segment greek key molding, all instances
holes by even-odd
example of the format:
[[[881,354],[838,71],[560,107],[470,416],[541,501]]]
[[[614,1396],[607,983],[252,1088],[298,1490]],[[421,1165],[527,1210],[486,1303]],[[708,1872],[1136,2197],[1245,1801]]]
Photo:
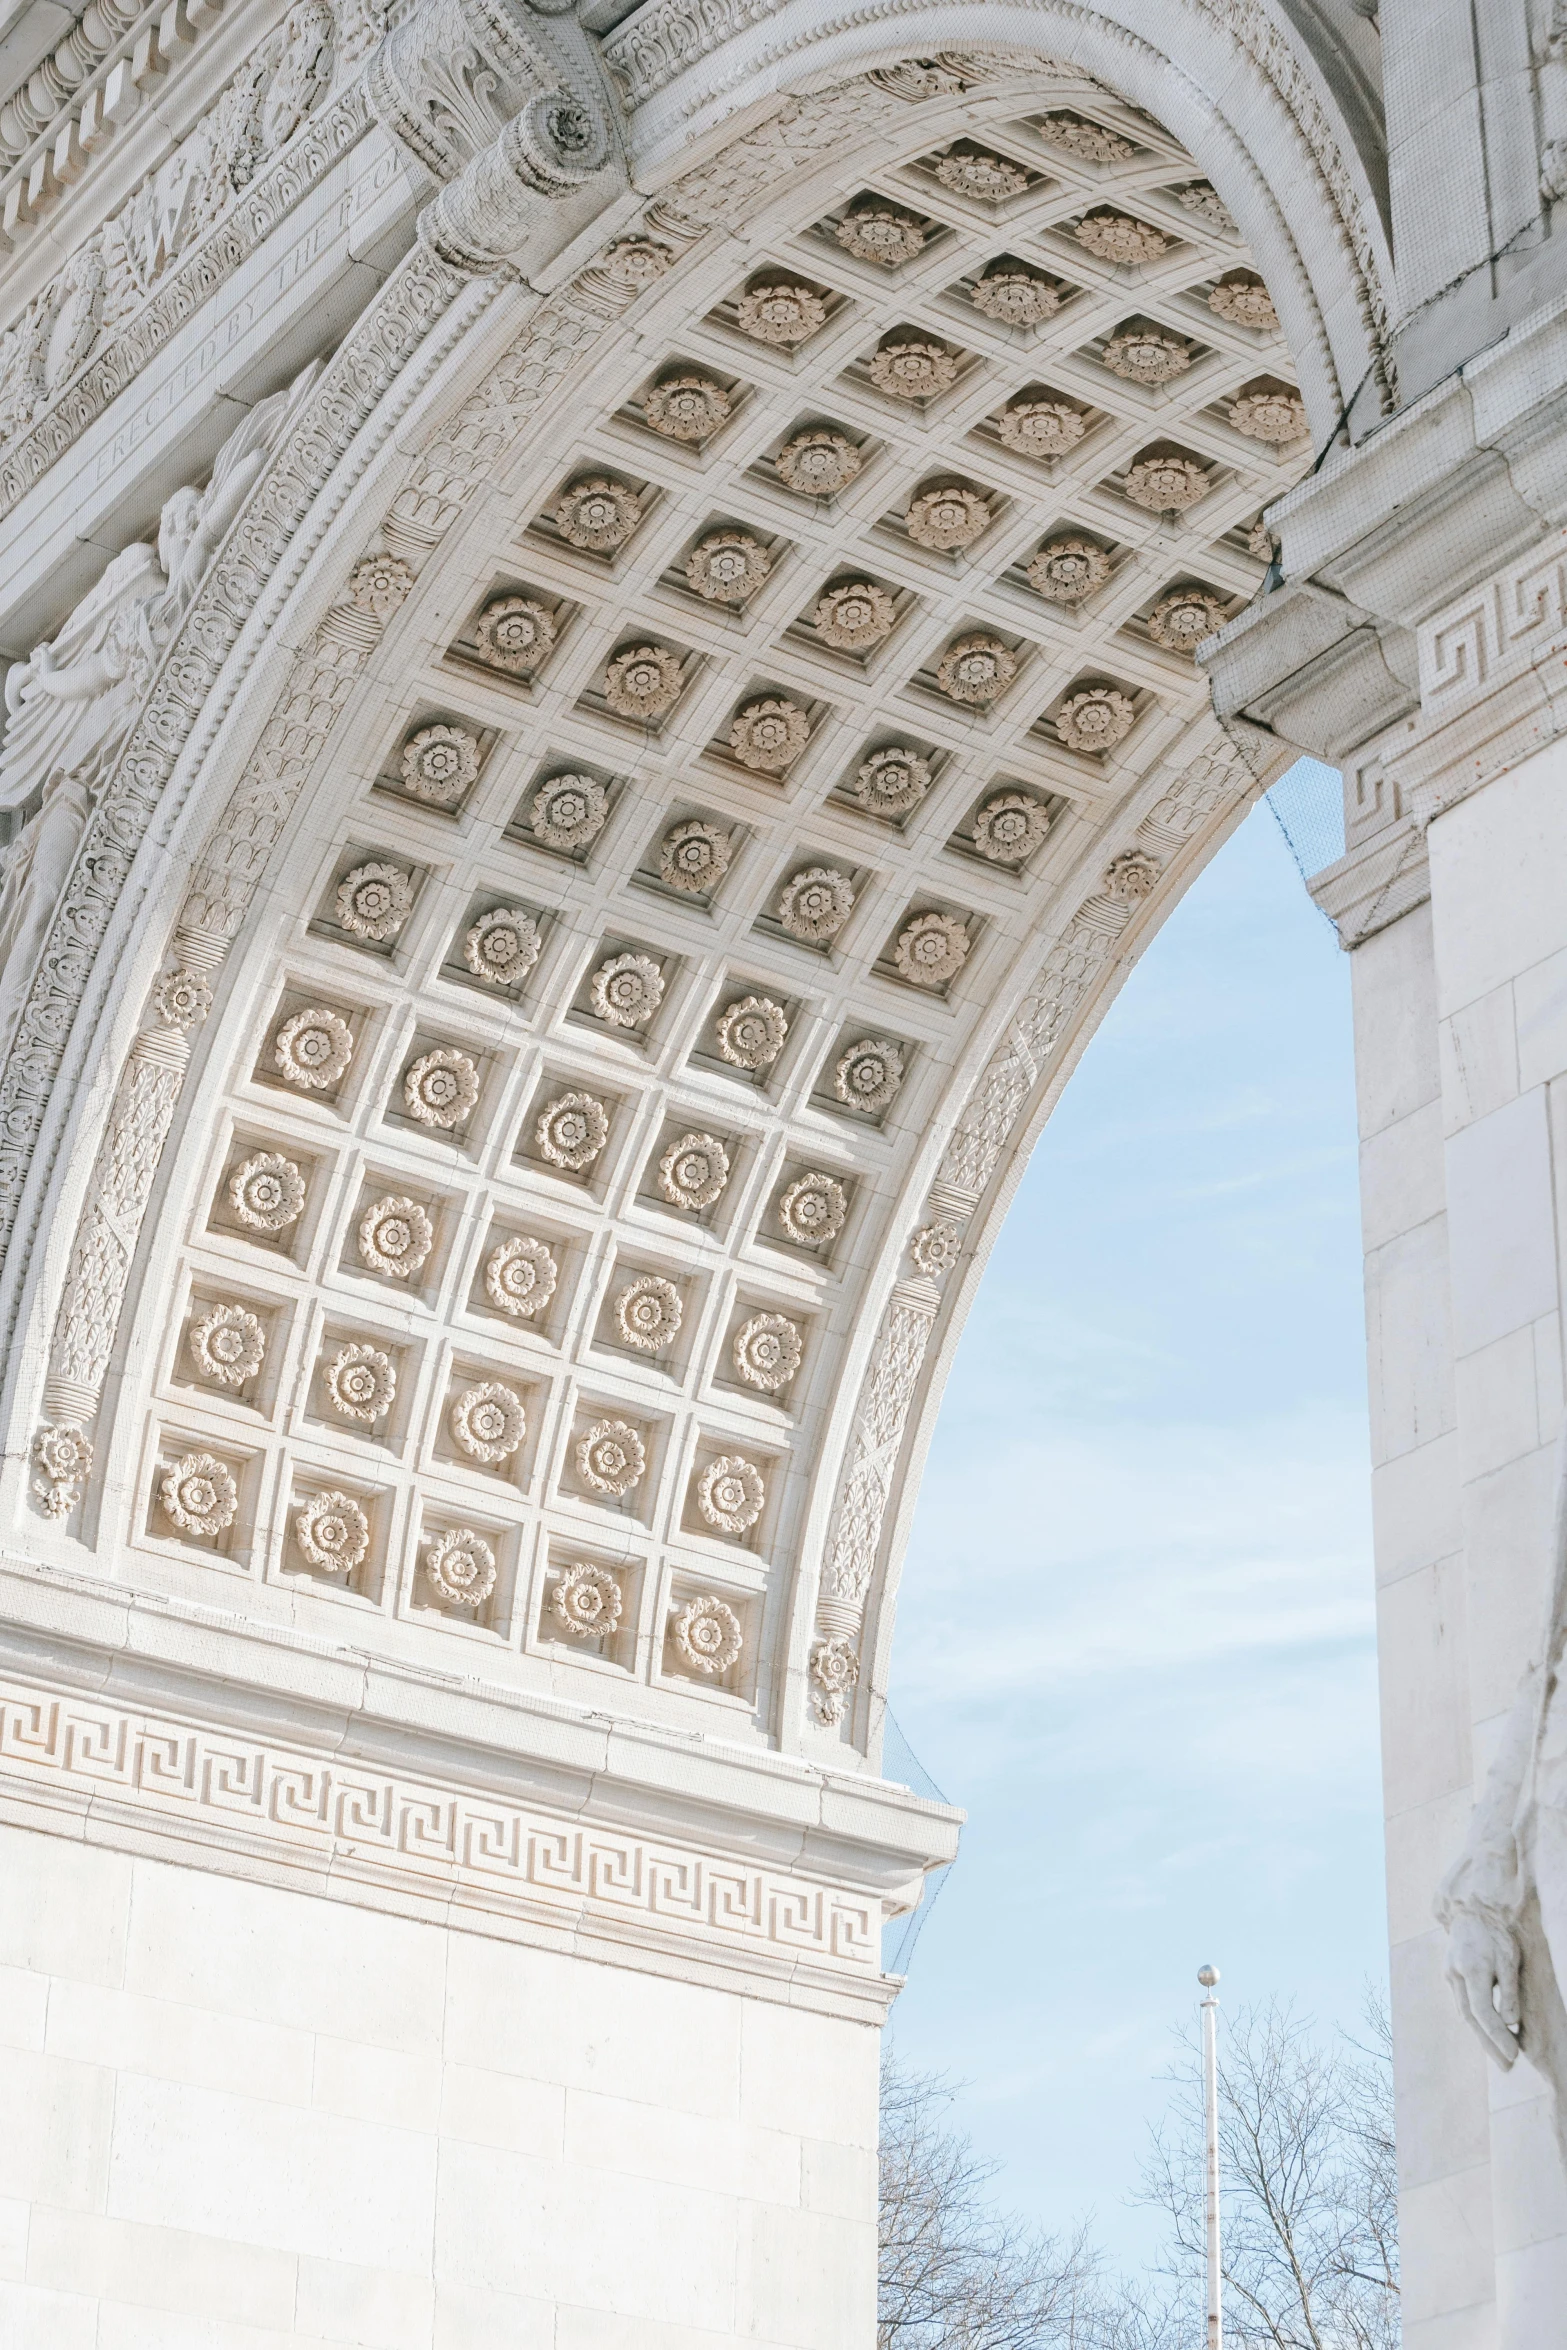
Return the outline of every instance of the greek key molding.
[[[1558,650],[1567,634],[1567,531],[1559,531],[1423,624],[1417,632],[1420,694],[1424,721],[1439,723]]]
[[[637,1939],[789,1978],[805,1973],[825,1988],[835,1979],[862,1992],[880,1984],[881,1901],[873,1895],[681,1844],[579,1822],[422,1775],[348,1762],[287,1745],[6,1680],[0,1681],[0,1809],[35,1826],[40,1812],[87,1814],[94,1841],[212,1866],[220,1853],[301,1890],[361,1886],[453,1925],[486,1931],[533,1927],[554,1943],[613,1942],[623,1963]]]

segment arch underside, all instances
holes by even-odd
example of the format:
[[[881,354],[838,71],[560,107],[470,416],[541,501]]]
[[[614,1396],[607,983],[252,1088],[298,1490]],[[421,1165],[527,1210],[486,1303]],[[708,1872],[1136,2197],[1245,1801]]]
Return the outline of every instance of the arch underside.
[[[1143,943],[1252,797],[1257,778],[1212,719],[1191,645],[1255,594],[1268,559],[1260,515],[1310,461],[1295,372],[1251,255],[1197,160],[1152,119],[1072,67],[882,67],[796,104],[660,195],[549,301],[503,293],[446,367],[440,425],[390,506],[347,508],[185,791],[185,900],[172,950],[146,925],[136,985],[204,955],[216,1002],[200,1027],[149,1012],[144,1033],[195,1038],[120,1080],[126,1161],[157,1147],[121,1312],[88,1277],[117,1196],[101,1155],[65,1285],[34,1285],[43,1416],[98,1396],[92,1472],[50,1520],[35,1476],[12,1481],[30,1548],[201,1605],[511,1691],[828,1759],[875,1751],[879,1641],[930,1414],[991,1234],[1063,1074]]]

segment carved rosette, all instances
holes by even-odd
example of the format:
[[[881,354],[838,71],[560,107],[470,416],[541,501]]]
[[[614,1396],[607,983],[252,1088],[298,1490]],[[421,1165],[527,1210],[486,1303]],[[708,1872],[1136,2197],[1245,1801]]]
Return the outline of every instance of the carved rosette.
[[[1157,388],[1174,380],[1191,368],[1192,346],[1150,325],[1124,329],[1108,339],[1102,353],[1104,366],[1122,379]]]
[[[771,1067],[781,1053],[788,1034],[788,1019],[782,1007],[770,998],[748,995],[727,1006],[717,1019],[715,1033],[720,1055],[731,1065],[757,1074]]]
[[[541,1111],[536,1124],[535,1141],[544,1159],[573,1173],[580,1173],[590,1166],[604,1148],[608,1138],[608,1116],[602,1104],[589,1094],[573,1091],[556,1098]]]
[[[918,1271],[931,1279],[941,1279],[957,1263],[961,1253],[961,1233],[956,1225],[938,1218],[917,1231],[910,1244],[910,1255]]]
[[[746,704],[735,716],[729,732],[730,747],[741,764],[756,772],[785,773],[805,748],[810,736],[810,721],[806,710],[785,697],[770,697]]]
[[[732,1357],[736,1373],[745,1383],[767,1394],[777,1394],[796,1376],[802,1360],[803,1342],[799,1327],[785,1315],[772,1312],[758,1312],[750,1317],[733,1336]]]
[[[394,614],[406,599],[414,583],[414,574],[408,563],[398,556],[384,552],[366,556],[356,564],[348,584],[349,599],[355,608],[373,620],[383,622]]]
[[[949,484],[917,495],[905,513],[905,528],[913,542],[933,551],[944,552],[962,549],[974,543],[989,528],[992,518],[989,503],[980,493],[962,484]]]
[[[260,1153],[249,1157],[231,1173],[227,1187],[229,1200],[237,1219],[247,1228],[272,1236],[287,1229],[302,1213],[306,1198],[306,1184],[298,1166],[280,1153]]]
[[[326,1396],[333,1409],[342,1417],[368,1427],[390,1410],[396,1396],[396,1371],[394,1361],[381,1349],[367,1342],[350,1342],[342,1347],[323,1369],[322,1380]]]
[[[835,224],[836,239],[846,252],[892,271],[919,257],[926,240],[926,226],[917,217],[890,206],[866,205],[852,210]]]
[[[952,192],[979,202],[998,205],[1027,191],[1030,176],[1021,165],[988,151],[975,148],[966,150],[956,149],[938,158],[934,167],[936,178]]]
[[[661,1157],[658,1170],[658,1189],[670,1204],[691,1212],[699,1212],[716,1203],[729,1181],[731,1159],[722,1140],[706,1132],[686,1132],[670,1145]]]
[[[499,908],[483,914],[466,932],[463,942],[463,961],[470,972],[492,986],[512,986],[534,969],[542,947],[537,921],[523,909]]]
[[[35,1432],[32,1449],[33,1465],[32,1489],[49,1518],[65,1519],[77,1503],[92,1465],[93,1447],[83,1429],[72,1425],[44,1424]]]
[[[706,1678],[715,1679],[734,1668],[744,1648],[743,1628],[733,1608],[714,1594],[702,1594],[687,1601],[674,1616],[670,1634],[677,1654],[686,1668]]]
[[[1212,286],[1208,298],[1208,306],[1214,314],[1230,323],[1266,334],[1278,333],[1280,323],[1276,308],[1265,284],[1260,278],[1248,273],[1233,273]]]
[[[153,990],[153,1007],[157,1018],[164,1026],[187,1032],[201,1024],[210,1013],[214,999],[210,983],[201,975],[184,968],[177,968],[161,975]]]
[[[855,799],[870,814],[891,819],[902,816],[919,803],[931,787],[932,775],[928,762],[911,749],[901,746],[890,746],[876,752],[858,768],[850,788]]]
[[[809,1654],[809,1671],[812,1709],[818,1721],[829,1727],[837,1726],[843,1719],[860,1673],[859,1657],[849,1637],[842,1633],[815,1640]]]
[[[575,853],[589,845],[602,828],[607,815],[608,799],[605,788],[596,778],[578,773],[566,773],[549,779],[534,796],[529,813],[530,828],[537,840],[547,847]]]
[[[488,666],[506,674],[528,676],[536,672],[556,643],[558,632],[555,616],[534,598],[508,594],[491,600],[485,607],[475,627],[475,644],[480,659]]]
[[[937,665],[936,677],[939,690],[956,703],[983,707],[995,701],[1016,676],[1018,664],[1014,653],[998,638],[985,634],[973,634],[956,639],[943,653]]]
[[[339,885],[334,899],[337,924],[351,936],[372,943],[383,943],[396,938],[413,910],[413,881],[407,869],[384,862],[372,862],[352,870]]]
[[[837,869],[813,865],[791,878],[777,900],[777,920],[788,935],[812,945],[830,943],[842,930],[854,909],[855,893],[850,876]]]
[[[1071,403],[1056,400],[1018,399],[1009,403],[996,420],[997,434],[1007,448],[1023,456],[1046,461],[1067,454],[1082,440],[1088,427],[1085,413]]]
[[[1043,323],[1059,310],[1061,298],[1055,287],[1039,274],[1016,265],[992,265],[971,289],[970,299],[981,313],[1001,324],[1012,326],[1031,326]]]
[[[485,1289],[489,1300],[501,1311],[516,1319],[530,1319],[542,1311],[553,1295],[558,1283],[558,1268],[552,1252],[544,1242],[530,1235],[511,1235],[492,1252],[485,1267]]]
[[[620,1583],[606,1568],[581,1560],[563,1568],[556,1577],[550,1600],[550,1612],[558,1626],[579,1640],[611,1636],[620,1624],[624,1604]]]
[[[871,356],[867,368],[875,387],[892,397],[909,402],[929,400],[951,388],[958,376],[958,357],[945,346],[929,340],[903,336],[883,343]]]
[[[1106,869],[1102,885],[1106,895],[1125,903],[1139,902],[1151,895],[1157,884],[1162,869],[1157,859],[1143,851],[1133,849],[1118,855]]]
[[[904,1073],[903,1051],[890,1040],[865,1038],[849,1046],[834,1065],[833,1089],[837,1099],[846,1106],[865,1115],[878,1114],[890,1104],[900,1087]]]
[[[787,349],[796,348],[810,339],[826,323],[827,304],[816,290],[797,281],[773,280],[753,286],[739,298],[735,317],[741,331],[762,344]]]
[[[704,1521],[718,1531],[735,1538],[749,1531],[759,1519],[765,1504],[765,1482],[758,1468],[746,1458],[737,1454],[718,1456],[699,1475],[696,1488],[697,1507]]]
[[[1147,511],[1158,513],[1183,513],[1198,504],[1207,494],[1212,482],[1209,470],[1197,461],[1177,455],[1160,455],[1137,460],[1122,477],[1126,498]]]
[[[463,1123],[477,1104],[480,1086],[478,1067],[468,1054],[455,1047],[437,1047],[423,1054],[406,1071],[403,1083],[404,1106],[409,1116],[423,1126],[449,1131]]]
[[[466,728],[442,723],[418,730],[402,750],[400,765],[402,788],[412,797],[434,807],[449,809],[457,805],[478,777],[480,758],[478,739]]]
[[[1145,266],[1159,260],[1169,249],[1170,239],[1150,224],[1121,213],[1105,210],[1088,214],[1077,224],[1073,233],[1084,249],[1104,261],[1124,268]]]
[[[189,1352],[201,1376],[225,1388],[240,1389],[261,1370],[267,1341],[263,1324],[252,1311],[234,1302],[224,1302],[213,1305],[189,1326],[187,1338]]]
[[[769,576],[773,560],[765,545],[748,532],[724,529],[705,536],[686,558],[686,577],[694,591],[708,601],[738,607],[743,606]]]
[[[587,552],[611,554],[628,542],[641,518],[641,503],[635,492],[621,482],[602,476],[592,476],[571,484],[554,507],[553,518],[557,530],[569,545]]]
[[[168,1468],[158,1484],[163,1513],[179,1531],[199,1539],[214,1539],[231,1525],[239,1512],[238,1485],[230,1468],[210,1452],[194,1451],[177,1458]]]
[[[353,1057],[354,1041],[349,1023],[334,1009],[315,1007],[292,1014],[281,1026],[273,1039],[273,1062],[285,1082],[304,1090],[327,1090],[337,1084],[347,1072]]]
[[[579,1477],[592,1490],[618,1499],[638,1485],[647,1468],[646,1449],[640,1433],[624,1420],[603,1419],[588,1428],[575,1447],[575,1460]]]
[[[1054,722],[1057,734],[1068,748],[1089,755],[1101,755],[1116,747],[1130,732],[1137,716],[1133,705],[1123,694],[1109,686],[1091,686],[1067,698],[1056,713]]]
[[[1028,563],[1027,576],[1034,589],[1047,600],[1070,608],[1083,603],[1110,579],[1112,567],[1107,553],[1093,542],[1075,537],[1063,537],[1048,541]]]
[[[971,944],[966,924],[957,916],[932,911],[915,916],[898,935],[893,952],[894,964],[900,976],[914,986],[935,991],[948,985],[965,963]]]
[[[870,581],[855,581],[832,588],[819,600],[812,615],[812,625],[820,641],[832,649],[854,653],[868,651],[885,640],[894,626],[897,611],[892,596],[882,587]]]
[[[1232,234],[1237,233],[1237,224],[1230,211],[1211,184],[1200,180],[1174,192],[1180,204],[1209,225]]]
[[[419,1203],[403,1195],[388,1195],[375,1202],[365,1213],[358,1228],[358,1252],[362,1264],[370,1271],[407,1281],[424,1266],[434,1245],[434,1230],[429,1215]]]
[[[521,1397],[508,1385],[499,1381],[485,1381],[464,1390],[453,1399],[447,1420],[454,1444],[470,1458],[486,1466],[500,1466],[520,1449],[526,1437],[526,1416]]]
[[[1243,394],[1229,408],[1228,421],[1238,433],[1270,446],[1283,447],[1302,439],[1308,431],[1308,420],[1304,402],[1296,392],[1271,387]]]
[[[593,1013],[609,1025],[632,1031],[655,1015],[663,999],[665,984],[659,965],[650,956],[628,951],[610,958],[592,974],[589,991]]]
[[[614,1298],[612,1310],[616,1331],[623,1342],[642,1353],[653,1354],[663,1350],[678,1334],[683,1320],[683,1304],[676,1284],[661,1276],[646,1274],[637,1277]]]
[[[366,1513],[358,1500],[332,1489],[311,1497],[295,1514],[293,1528],[297,1547],[310,1565],[329,1574],[347,1574],[363,1563],[370,1546],[370,1528]]]
[[[660,380],[646,395],[643,411],[648,425],[666,437],[692,444],[704,442],[726,422],[732,409],[729,396],[718,382],[709,376],[693,372],[673,375]]]
[[[669,714],[682,692],[682,666],[679,656],[666,646],[646,644],[625,649],[612,657],[605,669],[602,691],[606,705],[617,715],[646,724]]]
[[[776,1209],[781,1226],[790,1238],[803,1246],[820,1247],[837,1237],[847,1220],[848,1198],[844,1186],[832,1175],[815,1170],[792,1180],[779,1197]]]
[[[1177,590],[1160,599],[1149,615],[1147,625],[1153,641],[1168,650],[1191,656],[1205,639],[1216,634],[1228,624],[1229,615],[1223,603],[1207,592],[1193,588]]]
[[[827,498],[839,494],[851,484],[863,467],[861,451],[844,436],[822,428],[799,433],[781,446],[774,459],[775,469],[788,488],[812,498]]]
[[[1045,838],[1051,821],[1045,806],[1027,795],[1013,792],[1000,794],[984,803],[974,817],[973,841],[980,854],[995,864],[1014,865],[1022,863]]]
[[[477,1609],[495,1588],[498,1570],[494,1551],[489,1542],[470,1527],[457,1527],[440,1532],[426,1540],[423,1571],[429,1584],[443,1602]]]
[[[666,885],[686,895],[705,895],[715,889],[727,871],[732,857],[732,836],[720,826],[694,818],[672,828],[659,845],[658,874]]]

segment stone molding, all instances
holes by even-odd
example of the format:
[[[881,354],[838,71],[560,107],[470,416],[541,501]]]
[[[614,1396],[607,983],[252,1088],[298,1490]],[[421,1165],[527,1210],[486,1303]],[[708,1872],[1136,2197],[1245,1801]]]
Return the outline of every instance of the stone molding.
[[[434,1922],[718,1984],[793,2003],[879,2020],[898,1986],[880,1975],[881,1897],[666,1839],[608,1829],[421,1773],[354,1763],[292,1741],[129,1706],[8,1676],[0,1681],[0,1815],[16,1825],[75,1833],[88,1842],[355,1902]]]

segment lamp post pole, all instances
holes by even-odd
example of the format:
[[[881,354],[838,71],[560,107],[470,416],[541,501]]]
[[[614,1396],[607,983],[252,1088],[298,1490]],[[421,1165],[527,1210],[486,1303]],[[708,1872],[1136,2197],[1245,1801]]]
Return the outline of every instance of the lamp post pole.
[[[1198,1980],[1207,1994],[1202,2003],[1205,2106],[1205,2221],[1207,2288],[1206,2350],[1222,2350],[1222,2331],[1216,2023],[1218,2004],[1213,1991],[1220,1978],[1217,1969],[1208,1964],[1199,1969]]]

